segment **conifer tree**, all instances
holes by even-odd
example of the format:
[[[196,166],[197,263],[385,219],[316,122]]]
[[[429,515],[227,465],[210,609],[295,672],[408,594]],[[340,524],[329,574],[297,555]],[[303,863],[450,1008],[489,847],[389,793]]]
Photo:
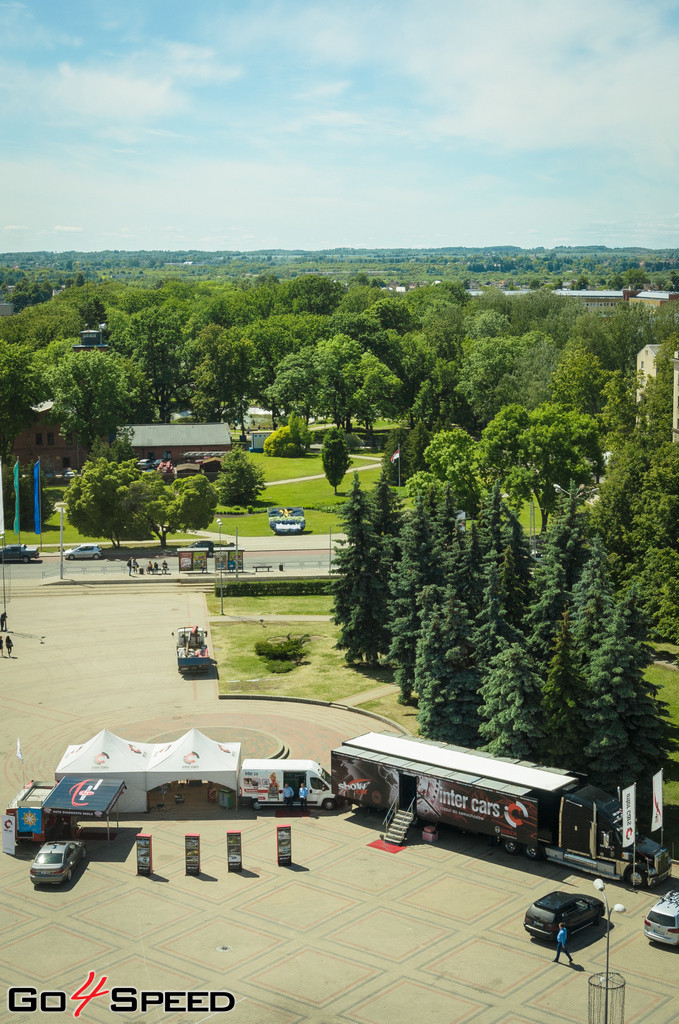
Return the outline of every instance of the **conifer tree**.
[[[567,607],[569,596],[565,586],[563,569],[557,551],[550,549],[545,552],[542,563],[537,571],[534,586],[535,598],[525,617],[525,628],[528,639],[528,648],[535,661],[538,672],[544,675],[547,668],[561,619]]]
[[[574,770],[584,770],[584,752],[589,733],[586,717],[589,713],[587,686],[581,672],[570,627],[569,613],[567,609],[562,616],[549,667],[542,697],[542,707],[546,737],[544,758],[553,766]]]
[[[336,551],[332,587],[334,601],[333,620],[340,628],[336,647],[344,651],[347,662],[364,660],[367,664],[376,664],[379,653],[386,653],[388,646],[387,615],[388,593],[380,570],[381,546],[373,526],[368,498],[361,489],[358,474],[355,472],[348,501],[343,504],[340,514],[347,540]]]
[[[472,663],[472,650],[469,641],[470,626],[464,605],[457,597],[452,589],[431,585],[422,589],[419,602],[422,625],[416,648],[415,673],[415,687],[419,696],[418,724],[422,735],[430,739],[474,748],[478,741],[478,677]]]
[[[535,566],[524,531],[517,517],[510,510],[506,510],[507,517],[502,532],[502,542],[504,546],[504,555],[501,578],[505,599],[505,605],[508,621],[523,632],[525,619],[532,595],[532,583]]]
[[[534,761],[541,757],[544,749],[544,733],[541,706],[542,682],[534,669],[532,660],[522,643],[510,643],[503,647],[493,660],[480,691],[481,704],[479,712],[483,719],[479,727],[480,736],[486,744],[486,750],[495,756],[517,758]]]
[[[646,677],[645,671],[652,662],[652,653],[645,641],[647,634],[647,624],[639,604],[637,587],[633,585],[625,595],[617,608],[622,621],[621,630],[627,642],[629,657],[627,668],[633,693],[631,700],[625,704],[621,704],[619,710],[629,737],[630,750],[640,763],[640,772],[648,778],[662,767],[666,760],[670,742],[668,719],[668,705],[659,698],[659,688]]]
[[[504,548],[502,541],[503,518],[506,511],[501,494],[500,484],[496,481],[491,492],[490,500],[483,505],[479,516],[479,527],[478,531],[479,543],[484,561],[486,563],[489,557],[494,559],[497,565],[501,561]]]
[[[606,566],[606,555],[599,534],[593,540],[587,561],[581,575],[572,592],[572,628],[575,641],[579,651],[582,667],[586,668],[601,642],[613,609],[612,589]]]
[[[389,476],[383,468],[379,479],[370,495],[371,517],[376,534],[380,537],[397,537],[401,530],[403,522],[403,504],[390,485]]]
[[[523,637],[509,622],[505,612],[505,602],[501,584],[500,571],[492,559],[487,567],[483,606],[477,618],[475,627],[472,634],[472,642],[475,653],[475,660],[481,679],[485,681],[493,659],[503,646],[509,643],[519,643]]]
[[[409,476],[421,471],[429,471],[430,468],[424,457],[424,452],[429,445],[431,440],[431,436],[421,419],[408,434],[405,444]]]
[[[483,606],[486,582],[483,569],[483,557],[478,538],[478,530],[475,522],[473,522],[470,530],[466,531],[464,543],[462,547],[462,570],[461,577],[463,584],[462,597],[467,607],[470,621],[475,622]]]
[[[405,704],[413,704],[414,672],[417,640],[420,632],[420,619],[417,606],[417,599],[424,586],[434,583],[442,584],[442,567],[434,555],[431,523],[424,496],[418,495],[412,512],[405,519],[400,538],[401,558],[394,566],[390,578],[391,595],[389,625],[391,636],[388,659],[395,664],[395,677],[400,689],[399,702]]]

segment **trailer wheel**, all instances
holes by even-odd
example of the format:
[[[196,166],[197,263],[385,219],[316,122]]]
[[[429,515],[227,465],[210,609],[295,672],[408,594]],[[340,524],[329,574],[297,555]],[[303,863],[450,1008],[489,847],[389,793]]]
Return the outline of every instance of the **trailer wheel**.
[[[328,798],[322,801],[322,806],[321,804],[323,810],[329,811],[334,809],[336,805],[333,799]]]
[[[514,839],[510,838],[505,838],[502,842],[503,847],[506,852],[511,855],[515,855],[519,853],[521,846],[521,844]]]
[[[529,845],[524,848],[524,852],[526,857],[531,860],[538,860],[540,857],[540,850],[539,846],[535,845]]]

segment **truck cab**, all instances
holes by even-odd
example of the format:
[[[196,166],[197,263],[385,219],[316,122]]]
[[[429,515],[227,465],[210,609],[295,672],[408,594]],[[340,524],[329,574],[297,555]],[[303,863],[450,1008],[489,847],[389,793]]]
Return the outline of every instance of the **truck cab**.
[[[303,783],[308,790],[307,804],[329,810],[336,806],[336,800],[332,790],[330,776],[320,764],[311,760],[257,759],[243,759],[239,779],[239,794],[242,799],[250,801],[253,808],[270,805],[284,805],[283,788],[288,785],[294,790],[293,804],[299,804],[298,790]]]

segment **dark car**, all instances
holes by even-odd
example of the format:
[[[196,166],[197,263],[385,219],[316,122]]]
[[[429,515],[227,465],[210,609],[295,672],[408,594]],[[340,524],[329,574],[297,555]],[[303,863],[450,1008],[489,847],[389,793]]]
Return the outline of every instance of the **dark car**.
[[[214,541],[207,539],[199,540],[190,545],[190,548],[197,549],[206,550],[209,556],[213,556],[214,552]]]
[[[66,842],[50,842],[43,845],[40,849],[30,868],[30,879],[34,886],[45,884],[58,884],[71,879],[74,868],[82,860],[86,859],[86,848],[84,843],[80,841],[70,841]]]
[[[572,932],[592,924],[599,925],[604,915],[604,904],[597,898],[589,895],[568,893],[561,891],[554,891],[534,902],[525,913],[524,929],[535,937],[556,940],[560,922],[564,922],[568,930]]]

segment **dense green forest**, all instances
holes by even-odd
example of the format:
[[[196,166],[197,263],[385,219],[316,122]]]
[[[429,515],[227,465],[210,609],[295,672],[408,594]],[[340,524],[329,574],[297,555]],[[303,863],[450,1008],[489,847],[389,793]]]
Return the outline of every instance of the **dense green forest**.
[[[56,295],[0,320],[0,454],[7,459],[18,431],[32,422],[34,405],[50,399],[63,431],[75,431],[87,448],[131,423],[191,418],[196,421],[227,421],[237,428],[251,404],[269,409],[278,427],[294,416],[335,424],[347,438],[358,431],[373,445],[375,424],[385,419],[397,425],[387,439],[386,461],[394,484],[398,474],[412,496],[450,483],[458,509],[475,518],[490,488],[499,481],[512,509],[534,504],[537,534],[546,532],[560,489],[585,488],[592,503],[592,519],[604,542],[616,587],[635,579],[659,635],[679,641],[676,583],[679,566],[679,446],[672,444],[672,354],[679,345],[673,302],[657,309],[623,302],[607,315],[586,309],[579,298],[554,295],[548,288],[512,295],[494,287],[471,296],[459,279],[394,291],[385,290],[361,270],[345,284],[326,273],[280,278],[272,271],[235,280],[182,278],[125,280],[93,278],[73,255],[73,281]],[[636,353],[647,344],[659,345],[657,377],[648,382],[637,406]],[[85,326],[101,325],[103,345],[99,351],[73,352]],[[581,260],[613,257],[612,252],[597,250]],[[388,459],[397,447],[402,454],[393,466]]]

